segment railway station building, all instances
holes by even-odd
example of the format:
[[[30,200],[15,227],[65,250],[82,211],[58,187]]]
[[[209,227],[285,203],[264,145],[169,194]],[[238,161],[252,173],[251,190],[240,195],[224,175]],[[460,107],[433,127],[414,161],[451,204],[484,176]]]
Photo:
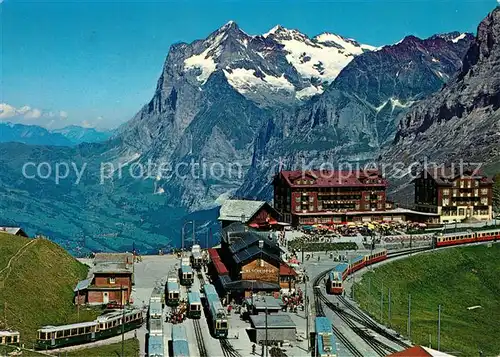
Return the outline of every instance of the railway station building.
[[[130,297],[132,290],[132,286],[133,272],[131,268],[125,264],[101,262],[93,267],[88,278],[78,282],[74,289],[75,299],[75,304],[81,305],[85,304],[92,305],[98,305],[113,304],[119,306],[124,306],[130,303]]]
[[[278,244],[275,232],[255,230],[240,222],[234,222],[223,229],[221,233],[221,248],[217,251],[209,250],[209,255],[211,262],[209,269],[214,277],[218,278],[220,287],[227,294],[240,298],[247,297],[259,292],[268,293],[277,292],[283,289],[289,290],[294,289],[297,275],[292,268],[282,261],[281,256],[282,251]]]
[[[225,228],[231,224],[239,222],[250,228],[268,230],[279,225],[279,214],[274,208],[265,201],[245,200],[226,200],[221,206],[218,219],[221,223],[222,228]]]
[[[250,334],[250,337],[253,342],[261,344],[265,344],[266,338],[266,331],[267,333],[267,339],[268,343],[273,342],[279,343],[288,342],[296,342],[296,326],[289,315],[285,314],[271,314],[266,316],[265,314],[250,315],[251,324],[255,335]]]

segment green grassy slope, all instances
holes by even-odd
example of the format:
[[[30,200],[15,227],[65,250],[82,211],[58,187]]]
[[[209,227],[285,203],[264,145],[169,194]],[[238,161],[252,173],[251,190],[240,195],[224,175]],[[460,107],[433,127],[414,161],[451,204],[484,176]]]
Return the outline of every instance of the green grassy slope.
[[[92,320],[98,315],[98,311],[94,310],[80,309],[79,319],[77,315],[77,308],[72,304],[73,294],[73,289],[77,281],[86,277],[87,273],[87,267],[76,260],[63,249],[51,241],[44,239],[37,239],[31,244],[12,262],[11,267],[0,274],[0,328],[6,327],[21,331],[21,341],[29,346],[36,337],[36,330],[43,325],[55,325]],[[4,265],[0,266],[0,270],[6,266],[8,261],[29,239],[0,233],[0,262]]]
[[[69,352],[67,354],[68,357],[120,357],[122,349],[121,342],[108,345],[85,349]],[[136,338],[132,338],[124,341],[124,356],[129,357],[139,357],[139,342]]]
[[[380,301],[382,285],[384,297],[382,319],[383,323],[388,324],[388,289],[391,288],[391,326],[404,335],[407,335],[408,295],[411,294],[411,338],[413,343],[428,346],[430,334],[433,348],[437,348],[437,328],[438,304],[442,304],[441,325],[441,350],[468,356],[479,355],[477,351],[482,350],[485,355],[498,355],[500,351],[500,308],[500,263],[500,244],[495,244],[491,247],[482,246],[447,249],[419,255],[385,265],[365,274],[355,288],[355,299],[360,303],[361,307],[380,322]],[[481,308],[470,310],[466,309],[480,304]]]

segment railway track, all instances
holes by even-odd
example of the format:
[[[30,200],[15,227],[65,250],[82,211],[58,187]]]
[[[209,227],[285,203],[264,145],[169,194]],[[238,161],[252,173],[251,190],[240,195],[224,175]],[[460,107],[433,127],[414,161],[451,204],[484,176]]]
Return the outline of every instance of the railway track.
[[[193,319],[193,323],[196,337],[197,344],[199,352],[200,357],[208,357],[208,354],[205,345],[201,327],[200,322],[199,320]]]
[[[356,347],[337,327],[332,324],[332,330],[338,341],[340,341],[345,348],[355,357],[363,357],[363,355]],[[330,270],[328,270],[317,276],[313,283],[314,285],[313,291],[314,295],[315,303],[316,316],[325,316],[322,299],[321,298],[322,294],[318,285],[321,278]]]
[[[242,357],[242,355],[237,351],[234,348],[231,344],[227,339],[221,339],[220,342],[220,344],[224,357]]]
[[[381,327],[369,317],[342,296],[338,297],[339,301],[345,305],[346,309],[343,309],[336,305],[323,295],[319,286],[320,282],[329,271],[329,269],[319,274],[313,282],[316,307],[316,312],[318,316],[324,316],[323,303],[331,310],[357,335],[380,356],[385,356],[389,353],[394,353],[399,351],[385,343],[376,339],[365,330],[370,330],[376,333],[390,341],[404,348],[410,347],[410,345],[404,342]],[[356,348],[335,326],[332,326],[337,337],[353,355],[358,356],[360,352]],[[391,259],[401,256],[433,249],[429,247],[421,247],[423,248],[410,249],[398,252],[389,253],[387,259]]]

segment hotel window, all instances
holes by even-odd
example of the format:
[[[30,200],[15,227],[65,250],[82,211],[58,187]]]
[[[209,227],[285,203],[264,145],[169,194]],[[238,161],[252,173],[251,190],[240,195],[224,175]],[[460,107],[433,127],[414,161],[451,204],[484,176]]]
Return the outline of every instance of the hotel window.
[[[300,211],[301,210],[301,206],[300,205],[296,205],[295,208],[296,211]]]
[[[464,188],[464,181],[460,181],[460,188]]]
[[[296,196],[295,198],[295,202],[298,202],[296,203],[300,202],[301,198],[300,200],[300,196]]]
[[[449,205],[450,202],[448,198],[444,199],[443,200],[442,203],[443,201],[443,206],[445,206]]]
[[[482,190],[481,188],[481,194],[484,195],[488,194],[488,189],[487,188],[483,188]]]
[[[370,204],[365,204],[365,209],[368,210],[370,209]]]
[[[309,205],[309,211],[314,211],[314,206],[313,205]]]
[[[467,188],[471,188],[472,187],[471,182],[472,181],[468,181],[467,184]]]
[[[110,277],[109,280],[109,284],[115,284],[116,280],[115,282],[115,277]]]
[[[449,189],[443,189],[443,195],[448,196],[450,192]]]
[[[477,181],[478,180],[474,181],[474,186],[477,187],[479,186],[479,182]]]
[[[488,198],[486,197],[482,198],[481,199],[481,204],[486,205],[488,205]]]
[[[309,202],[314,202],[314,197],[312,196],[309,197]]]
[[[459,214],[461,216],[463,216],[465,212],[463,208],[460,208],[459,211],[458,215]]]
[[[480,190],[476,189],[474,191],[474,196],[478,197],[477,196],[479,195],[479,191]]]
[[[457,196],[458,192],[457,188],[456,190],[455,188],[453,191],[453,196]]]

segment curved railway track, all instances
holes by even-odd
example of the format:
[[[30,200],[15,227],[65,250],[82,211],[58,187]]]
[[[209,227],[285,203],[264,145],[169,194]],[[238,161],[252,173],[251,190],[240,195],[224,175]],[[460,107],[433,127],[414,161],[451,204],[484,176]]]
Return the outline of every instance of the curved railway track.
[[[319,286],[320,282],[331,269],[328,269],[319,274],[313,281],[316,310],[317,316],[324,316],[323,303],[332,311],[357,335],[380,356],[385,356],[390,353],[394,353],[399,351],[394,348],[381,341],[377,340],[366,331],[366,328],[376,333],[390,341],[404,348],[412,347],[411,346],[390,333],[380,326],[364,313],[342,296],[338,296],[338,300],[344,304],[346,309],[341,308],[323,295]],[[337,327],[332,325],[333,331],[339,340],[354,356],[362,356],[358,349],[341,332]],[[389,253],[387,259],[390,259],[432,249],[431,247],[421,247],[423,248],[410,249],[398,252]],[[359,328],[358,324],[363,326]]]
[[[336,337],[347,349],[354,357],[363,357],[363,355],[356,347],[337,327],[332,324],[332,330]],[[321,295],[322,295],[319,287],[318,286],[319,281],[323,275],[321,274],[315,278],[313,291],[314,295],[315,303],[316,316],[325,316]],[[326,274],[329,270],[324,273]]]
[[[234,348],[227,339],[221,339],[220,342],[220,344],[224,357],[242,357],[242,355],[237,351]]]

